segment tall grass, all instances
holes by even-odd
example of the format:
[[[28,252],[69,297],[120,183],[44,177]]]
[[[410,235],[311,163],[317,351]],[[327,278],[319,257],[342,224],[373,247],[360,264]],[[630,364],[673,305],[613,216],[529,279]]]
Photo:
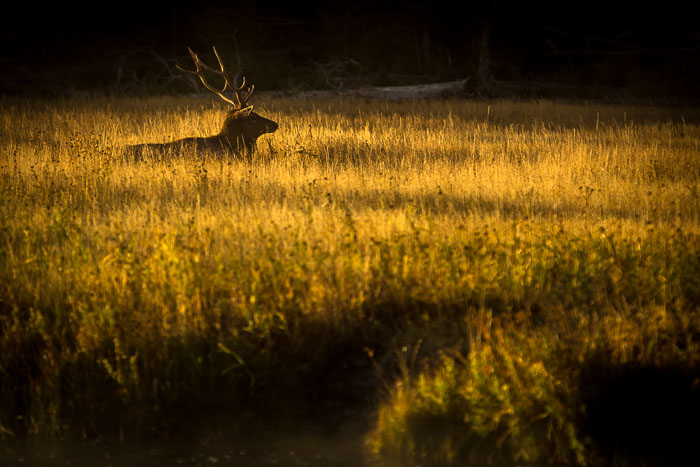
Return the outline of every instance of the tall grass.
[[[0,431],[7,436],[137,437],[148,431],[168,436],[261,417],[267,420],[319,417],[331,422],[376,412],[366,444],[381,459],[443,463],[476,459],[497,462],[590,462],[612,452],[630,451],[618,434],[602,431],[594,409],[604,398],[594,387],[612,388],[630,371],[673,368],[682,390],[698,369],[700,128],[696,109],[504,101],[380,102],[376,101],[271,99],[255,109],[280,123],[280,131],[260,139],[253,159],[188,154],[169,160],[135,164],[121,154],[123,145],[214,134],[223,119],[220,108],[197,99],[0,101]],[[670,442],[645,457],[664,456]]]

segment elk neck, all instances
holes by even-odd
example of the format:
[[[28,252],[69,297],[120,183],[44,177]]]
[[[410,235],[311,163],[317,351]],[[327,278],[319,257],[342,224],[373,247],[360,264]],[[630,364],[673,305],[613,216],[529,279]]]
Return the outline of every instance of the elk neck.
[[[237,112],[234,111],[227,114],[218,137],[226,141],[230,145],[234,147],[241,148],[244,146],[249,149],[255,144],[255,138],[245,134],[246,133],[243,121],[244,117]]]

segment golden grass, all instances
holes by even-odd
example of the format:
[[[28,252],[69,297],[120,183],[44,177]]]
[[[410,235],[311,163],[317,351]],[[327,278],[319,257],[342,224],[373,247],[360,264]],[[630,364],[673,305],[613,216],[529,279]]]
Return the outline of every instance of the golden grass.
[[[384,217],[408,206],[454,223],[528,218],[592,223],[653,223],[698,225],[698,129],[676,116],[676,121],[664,120],[662,110],[565,105],[544,102],[534,103],[497,102],[492,105],[466,102],[382,104],[378,103],[273,101],[263,112],[283,125],[279,133],[261,139],[256,161],[200,160],[188,156],[162,164],[120,164],[117,148],[130,143],[168,141],[187,136],[215,134],[222,113],[200,102],[164,100],[149,102],[105,100],[51,105],[7,103],[3,106],[3,173],[16,180],[14,196],[41,201],[42,196],[79,212],[91,211],[96,204],[114,213],[136,207],[152,214],[173,206],[202,207],[202,196],[212,214],[221,209],[248,212],[256,218],[277,219],[305,207],[323,217],[321,209],[331,204],[346,206],[376,227],[386,224]]]
[[[339,359],[354,367],[344,377],[367,377],[367,352],[388,372],[396,365],[391,346],[424,341],[429,369],[415,377],[427,388],[436,365],[461,380],[460,371],[443,369],[480,356],[468,327],[454,324],[482,312],[542,315],[528,345],[559,333],[562,320],[583,324],[591,313],[617,317],[625,323],[641,313],[698,314],[697,247],[700,222],[700,129],[697,110],[640,106],[503,101],[380,102],[376,101],[271,99],[255,110],[280,124],[278,132],[261,138],[254,158],[225,159],[189,153],[170,160],[134,164],[119,151],[126,144],[167,141],[216,133],[225,113],[208,101],[181,98],[121,99],[96,98],[59,101],[0,100],[0,280],[1,342],[0,373],[6,395],[0,405],[0,428],[6,433],[64,433],[75,429],[91,437],[147,426],[166,431],[182,424],[169,408],[187,406],[191,412],[237,411],[243,404],[307,413],[317,400],[336,397],[334,382],[305,387],[310,378],[323,378]],[[407,430],[400,419],[423,396],[390,391],[371,443],[375,452],[417,458],[415,442],[406,454],[387,432]],[[565,354],[590,351],[585,332],[559,353],[518,355],[535,362],[532,378],[554,374]],[[539,441],[518,428],[511,449],[516,459],[541,460],[549,448],[515,447]],[[570,433],[558,458],[584,463],[590,443]],[[578,427],[568,407],[556,413],[557,426]],[[460,445],[449,449],[441,460],[467,455]],[[447,348],[461,349],[452,360],[434,357]],[[559,378],[573,385],[577,375],[542,378],[544,386]],[[692,334],[694,324],[685,324],[670,339]],[[503,348],[510,349],[512,332],[505,331]],[[546,391],[533,399],[545,403],[553,397]],[[629,342],[642,342],[649,333],[630,336]],[[350,384],[346,392],[368,390],[366,386]]]

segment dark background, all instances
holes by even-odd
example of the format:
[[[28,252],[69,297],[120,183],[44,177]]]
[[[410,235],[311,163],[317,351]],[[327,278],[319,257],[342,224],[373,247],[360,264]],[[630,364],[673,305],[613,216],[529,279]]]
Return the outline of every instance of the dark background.
[[[691,2],[515,2],[507,1],[459,2],[416,1],[412,2],[292,1],[202,1],[140,2],[128,0],[122,2],[54,4],[45,5],[28,2],[2,7],[0,66],[0,94],[56,95],[93,92],[134,95],[191,92],[197,88],[194,82],[174,68],[175,63],[191,68],[187,45],[197,51],[206,63],[216,64],[210,46],[215,45],[231,69],[242,69],[259,90],[349,89],[360,86],[413,84],[469,78],[469,94],[484,95],[673,98],[687,101],[700,98],[700,23]]]

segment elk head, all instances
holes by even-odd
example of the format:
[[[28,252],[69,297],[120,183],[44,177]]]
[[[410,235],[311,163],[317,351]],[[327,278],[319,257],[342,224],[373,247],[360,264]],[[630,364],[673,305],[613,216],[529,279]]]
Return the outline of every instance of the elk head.
[[[234,85],[234,80],[225,69],[222,61],[215,47],[213,47],[214,53],[218,61],[220,70],[211,67],[200,61],[197,55],[189,47],[188,49],[196,68],[195,70],[188,70],[177,65],[178,70],[198,76],[204,86],[233,107],[227,114],[221,132],[211,138],[217,138],[220,145],[238,152],[244,150],[253,152],[257,138],[264,134],[275,132],[278,128],[278,124],[253,112],[253,106],[247,103],[254,89],[254,84],[246,89],[246,78],[242,77],[240,86]],[[220,90],[209,84],[205,76],[205,71],[224,79],[224,85]],[[233,93],[230,98],[223,93],[229,88]]]

